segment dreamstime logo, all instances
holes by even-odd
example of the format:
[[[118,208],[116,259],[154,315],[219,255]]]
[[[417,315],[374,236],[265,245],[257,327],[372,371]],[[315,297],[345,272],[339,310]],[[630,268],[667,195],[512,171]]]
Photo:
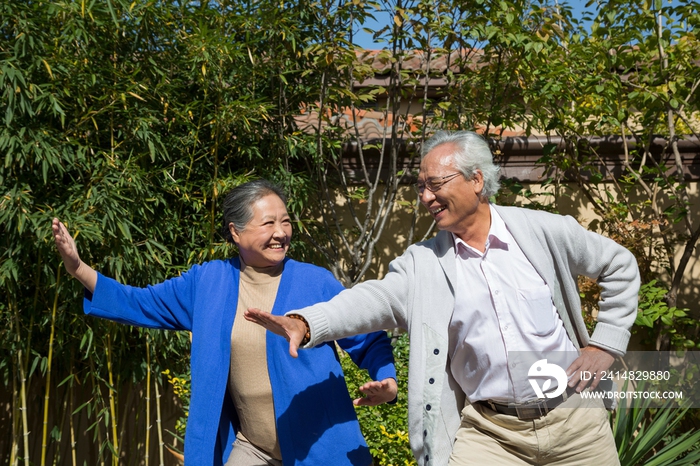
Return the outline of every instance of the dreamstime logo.
[[[538,398],[554,398],[560,395],[565,391],[567,383],[567,376],[565,371],[559,366],[555,364],[548,364],[546,359],[542,359],[535,362],[530,368],[528,372],[529,381]],[[552,384],[552,380],[556,380],[557,385],[553,392],[548,392]],[[541,387],[536,379],[546,379]]]

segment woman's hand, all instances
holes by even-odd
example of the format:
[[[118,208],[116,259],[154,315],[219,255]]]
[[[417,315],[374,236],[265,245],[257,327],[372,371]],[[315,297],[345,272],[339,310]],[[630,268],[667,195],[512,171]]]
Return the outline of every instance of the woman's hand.
[[[67,272],[71,275],[79,280],[90,292],[94,291],[97,280],[97,275],[96,271],[83,262],[79,256],[76,245],[74,240],[63,223],[62,223],[55,217],[52,222],[52,230],[56,246],[63,260]]]
[[[360,392],[366,396],[354,400],[353,404],[357,406],[376,406],[383,403],[391,402],[396,398],[398,389],[395,379],[391,378],[388,378],[381,381],[374,381],[368,382],[359,388]]]
[[[249,308],[244,314],[245,319],[260,325],[272,332],[285,338],[289,343],[289,353],[294,358],[298,357],[298,349],[308,330],[303,321],[283,316],[277,316],[260,310],[256,308]]]

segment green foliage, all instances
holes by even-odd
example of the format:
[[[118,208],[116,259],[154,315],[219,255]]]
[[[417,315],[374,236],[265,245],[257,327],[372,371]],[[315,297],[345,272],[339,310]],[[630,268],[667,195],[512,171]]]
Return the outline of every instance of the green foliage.
[[[691,2],[683,1],[671,3],[610,0],[599,4],[597,10],[587,16],[593,23],[589,32],[563,11],[559,22],[570,26],[559,31],[557,41],[549,46],[546,58],[532,54],[526,71],[517,71],[523,79],[523,101],[527,103],[529,115],[520,110],[530,129],[560,140],[559,144],[547,144],[541,161],[546,174],[553,174],[557,197],[568,195],[567,185],[575,187],[600,218],[593,226],[630,249],[637,258],[644,284],[640,314],[637,324],[648,326],[653,322],[653,346],[662,350],[693,345],[694,337],[684,341],[680,334],[697,334],[697,321],[679,306],[678,298],[689,288],[688,265],[700,235],[700,226],[692,213],[698,202],[684,178],[682,161],[677,146],[684,137],[700,135],[697,87],[700,71],[695,62],[700,46],[695,30],[699,17]],[[624,146],[620,154],[608,154],[603,148],[608,141],[619,141]]]
[[[175,276],[193,264],[234,254],[219,235],[218,203],[231,187],[254,177],[272,178],[288,188],[298,238],[290,251],[294,257],[328,266],[346,285],[361,281],[379,253],[386,225],[413,203],[396,199],[400,178],[399,143],[421,142],[434,128],[474,129],[498,138],[513,128],[560,138],[562,144],[546,144],[542,160],[553,194],[534,192],[513,179],[505,183],[504,197],[524,199],[528,207],[557,210],[556,201],[567,198],[566,182],[574,181],[601,218],[595,226],[636,254],[644,282],[638,323],[651,328],[659,346],[691,347],[698,324],[677,302],[698,237],[693,203],[673,144],[684,135],[698,135],[698,17],[696,1],[680,0],[669,3],[611,0],[599,3],[589,32],[565,2],[484,0],[476,2],[428,1],[272,1],[163,2],[112,0],[107,2],[0,0],[0,294],[0,383],[12,396],[13,427],[0,444],[17,444],[40,429],[22,425],[21,413],[40,420],[39,404],[20,400],[52,370],[72,390],[89,394],[69,411],[88,416],[90,441],[78,440],[78,448],[103,461],[122,444],[123,430],[116,424],[128,407],[129,396],[114,389],[125,383],[143,384],[147,339],[153,342],[151,373],[186,374],[190,341],[185,334],[137,330],[81,317],[81,288],[71,279],[58,280],[59,263],[49,230],[53,215],[67,222],[86,263],[123,282],[141,286]],[[388,465],[412,461],[398,417],[400,406],[359,412],[370,419],[383,409],[381,429],[365,432],[378,459]],[[359,60],[351,38],[377,10],[391,11],[393,22],[373,33],[387,45],[372,58],[387,68],[379,77],[370,62]],[[353,110],[374,102],[387,123],[379,140],[363,146],[352,124]],[[614,174],[591,137],[622,137],[627,143],[621,173]],[[341,149],[345,143],[358,145],[359,176],[349,180]],[[70,437],[53,414],[48,422],[56,445]],[[407,244],[415,241],[419,209],[408,210]],[[55,331],[52,367],[47,367],[51,329]],[[657,136],[668,142],[660,153],[650,144]],[[428,59],[442,52],[445,64],[435,68]],[[434,78],[446,83],[436,96],[429,83]],[[387,79],[366,88],[354,85],[378,77]],[[63,450],[56,446],[53,462],[64,463]],[[58,302],[55,322],[50,319],[53,302]],[[363,168],[378,163],[375,175]],[[595,307],[595,289],[586,294]],[[422,64],[408,70],[407,60]],[[409,118],[408,109],[421,108]]]
[[[133,285],[155,283],[180,273],[196,263],[233,254],[219,233],[218,205],[221,195],[234,186],[255,176],[283,179],[287,140],[276,136],[287,129],[289,115],[298,113],[300,101],[313,101],[297,77],[306,64],[297,47],[311,40],[307,5],[300,4],[278,9],[278,4],[150,2],[34,2],[0,1],[0,93],[2,97],[0,132],[0,292],[4,296],[0,308],[0,370],[4,389],[18,394],[13,401],[13,425],[2,445],[42,430],[22,423],[20,413],[26,409],[29,421],[43,418],[38,404],[20,400],[20,372],[37,385],[46,374],[51,304],[58,302],[52,370],[60,380],[70,376],[72,390],[89,394],[71,413],[88,415],[90,439],[78,439],[77,447],[94,461],[117,454],[127,431],[117,424],[135,398],[119,391],[120,385],[144,383],[145,375],[146,336],[139,330],[81,316],[82,289],[73,279],[56,280],[61,265],[50,232],[51,217],[59,217],[74,235],[83,260],[104,274]],[[189,338],[183,334],[146,331],[157,350],[153,352],[152,372],[185,373],[189,358]],[[48,421],[62,430],[61,417],[51,416]],[[62,464],[61,449],[54,447],[55,460]],[[300,190],[307,180],[300,176]]]
[[[695,348],[697,344],[692,338],[692,331],[698,324],[688,309],[680,309],[675,307],[669,307],[666,301],[668,290],[661,286],[656,279],[641,285],[639,297],[639,311],[634,325],[652,328],[662,326],[662,332],[669,335],[673,349],[690,349]]]
[[[356,410],[363,434],[367,442],[376,464],[384,466],[407,466],[416,464],[408,440],[407,401],[407,387],[409,343],[407,334],[402,334],[393,338],[394,353],[397,376],[398,392],[396,404],[385,404],[374,407],[357,407]],[[341,363],[351,397],[357,397],[361,395],[358,388],[370,379],[365,370],[357,368],[347,354],[341,353]]]
[[[700,461],[700,450],[697,446],[700,442],[700,430],[679,432],[681,423],[689,412],[687,408],[681,409],[674,406],[674,400],[667,400],[661,407],[651,408],[652,400],[645,399],[628,406],[628,400],[622,400],[620,405],[611,417],[613,433],[618,450],[621,466],[672,466],[693,465]],[[637,390],[642,390],[644,386],[638,386]],[[627,388],[625,383],[623,391]]]

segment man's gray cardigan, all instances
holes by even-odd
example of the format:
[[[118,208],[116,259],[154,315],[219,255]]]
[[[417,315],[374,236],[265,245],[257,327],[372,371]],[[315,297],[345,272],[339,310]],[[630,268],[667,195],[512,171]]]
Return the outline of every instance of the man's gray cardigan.
[[[412,449],[419,465],[447,465],[465,401],[465,395],[451,375],[448,358],[448,329],[453,311],[455,290],[469,294],[469,283],[456,282],[456,265],[452,238],[450,233],[441,230],[435,238],[410,246],[404,254],[391,262],[389,271],[383,279],[367,281],[342,292],[330,301],[292,312],[305,316],[311,331],[310,346],[352,335],[383,329],[402,328],[408,330],[410,341],[408,388],[409,437]],[[586,230],[572,218],[529,209],[495,206],[518,245],[550,288],[553,300],[569,336],[577,347],[594,345],[620,355],[625,352],[636,313],[639,276],[636,259],[628,250],[607,238]],[[578,275],[594,278],[602,288],[598,321],[593,334],[589,337],[582,315],[577,280]]]

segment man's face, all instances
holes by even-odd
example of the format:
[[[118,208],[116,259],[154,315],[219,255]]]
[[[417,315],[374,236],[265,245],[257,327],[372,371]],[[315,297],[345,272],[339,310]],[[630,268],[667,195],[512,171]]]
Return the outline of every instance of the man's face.
[[[449,179],[434,192],[426,188],[420,196],[421,202],[433,217],[439,229],[449,231],[466,240],[465,236],[470,226],[477,220],[475,215],[480,203],[480,195],[483,188],[483,178],[480,172],[471,179],[466,179],[461,175]],[[441,177],[446,177],[458,172],[452,155],[455,150],[455,146],[449,142],[436,147],[427,154],[421,163],[418,184],[426,184],[430,185],[429,181],[439,181]]]

